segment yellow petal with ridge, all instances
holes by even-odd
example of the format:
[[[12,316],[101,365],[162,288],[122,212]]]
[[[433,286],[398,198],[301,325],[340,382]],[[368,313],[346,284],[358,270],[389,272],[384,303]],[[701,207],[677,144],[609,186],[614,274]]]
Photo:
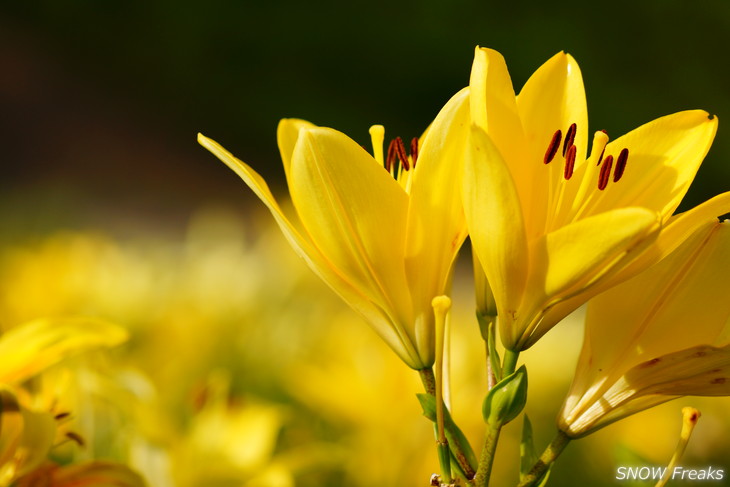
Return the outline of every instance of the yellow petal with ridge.
[[[664,222],[673,213],[686,193],[713,141],[719,120],[702,110],[689,110],[662,117],[646,124],[611,142],[605,148],[604,157],[613,156],[614,166],[622,149],[628,149],[628,158],[622,177],[615,183],[611,177],[605,190],[590,192],[582,212],[586,214],[593,214],[617,207],[630,205],[644,207],[660,213]],[[597,182],[598,168],[594,168],[594,178]]]
[[[434,120],[421,147],[413,175],[408,210],[405,252],[405,267],[407,275],[407,285],[413,300],[414,312],[428,309],[433,298],[446,292],[447,285],[453,261],[467,234],[461,196],[462,167],[469,134],[469,91],[466,87],[458,93],[447,103]],[[416,322],[416,337],[420,356],[431,356],[433,348],[433,320],[430,313],[424,313]]]
[[[291,175],[292,179],[291,194],[294,205],[311,240],[330,261],[359,288],[372,294],[372,299],[397,314],[391,318],[396,322],[410,322],[410,302],[403,265],[406,221],[408,206],[408,197],[394,179],[382,168],[373,163],[372,157],[356,143],[340,132],[325,128],[302,130],[292,160]]]
[[[530,150],[519,176],[515,176],[519,186],[529,186],[533,191],[532,202],[525,210],[525,219],[532,222],[528,224],[528,235],[536,235],[556,228],[562,223],[555,218],[564,202],[572,202],[579,187],[578,180],[583,169],[583,162],[586,156],[589,133],[585,92],[581,71],[575,59],[561,51],[546,62],[530,77],[517,97],[517,104],[527,144]],[[565,183],[564,174],[566,141],[571,124],[576,125],[573,143],[576,147],[575,175],[569,185]],[[546,152],[557,130],[561,131],[560,145],[554,159],[548,165],[544,164]]]
[[[579,286],[608,268],[616,259],[659,230],[657,213],[641,208],[622,208],[589,217],[561,228],[548,234],[537,242],[533,250],[534,262],[533,271],[537,277],[536,282],[544,282],[544,296],[558,296]]]
[[[474,126],[471,131],[470,153],[465,160],[463,196],[465,216],[470,233],[473,248],[483,266],[494,295],[500,318],[500,329],[505,347],[513,343],[514,337],[510,338],[516,313],[522,300],[529,263],[528,251],[521,205],[513,179],[498,150],[481,128]]]
[[[315,128],[315,125],[307,121],[299,119],[282,119],[279,123],[277,129],[277,141],[284,168],[287,184],[290,185],[291,158],[298,139],[300,129],[306,129]]]
[[[281,209],[262,177],[246,164],[238,159],[213,140],[199,134],[198,142],[216,156],[237,174],[262,201],[269,209],[285,237],[298,255],[304,259],[312,270],[361,315],[401,358],[412,368],[423,368],[423,364],[418,357],[416,352],[403,340],[404,332],[395,328],[388,313],[378,304],[372,301],[362,288],[347,275],[343,274],[311,241],[308,236],[303,236]]]

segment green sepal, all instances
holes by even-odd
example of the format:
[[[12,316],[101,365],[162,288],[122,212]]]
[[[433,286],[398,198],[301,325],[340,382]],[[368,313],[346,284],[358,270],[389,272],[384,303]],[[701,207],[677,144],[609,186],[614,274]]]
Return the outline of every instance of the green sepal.
[[[519,369],[496,384],[488,393],[483,404],[483,416],[485,421],[491,426],[502,425],[506,424],[516,418],[523,409],[526,403],[528,382],[526,369],[523,364]]]
[[[532,425],[526,413],[523,421],[522,436],[520,446],[520,481],[523,481],[532,468],[539,459],[534,445]],[[548,480],[552,466],[552,464],[536,484],[536,487],[544,487]]]
[[[463,452],[469,465],[476,471],[478,463],[473,450],[466,437],[460,429],[454,422],[449,413],[448,408],[444,407],[444,424],[445,434],[453,455],[457,455],[458,450]],[[435,397],[429,394],[421,393],[416,395],[422,408],[424,416],[436,424],[436,401]]]

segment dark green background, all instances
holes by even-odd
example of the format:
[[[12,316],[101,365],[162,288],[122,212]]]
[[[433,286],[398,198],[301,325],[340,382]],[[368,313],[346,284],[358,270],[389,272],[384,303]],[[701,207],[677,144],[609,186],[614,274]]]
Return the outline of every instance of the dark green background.
[[[730,1],[507,2],[433,1],[387,3],[365,2],[287,2],[92,1],[65,1],[7,2],[0,10],[0,124],[3,202],[11,214],[31,196],[44,209],[16,223],[24,230],[47,227],[49,221],[76,225],[79,219],[105,223],[112,212],[129,222],[147,221],[155,216],[175,227],[201,202],[216,201],[245,205],[255,201],[235,177],[194,142],[198,130],[218,140],[276,184],[282,175],[275,142],[275,126],[281,117],[299,117],[342,130],[361,143],[368,143],[367,128],[374,123],[384,123],[390,136],[418,136],[448,98],[467,83],[474,45],[496,48],[505,55],[517,90],[540,64],[560,49],[573,53],[581,65],[586,84],[592,129],[605,128],[614,137],[654,118],[682,109],[703,108],[721,117],[718,137],[683,208],[729,188],[730,141],[724,135],[724,120],[730,120],[728,47],[730,43]]]

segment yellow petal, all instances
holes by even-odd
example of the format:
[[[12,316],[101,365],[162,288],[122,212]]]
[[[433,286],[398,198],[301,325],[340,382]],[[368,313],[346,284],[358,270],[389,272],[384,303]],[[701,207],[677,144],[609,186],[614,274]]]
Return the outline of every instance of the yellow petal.
[[[343,134],[332,129],[318,128],[300,132],[300,139],[293,156],[291,197],[301,220],[312,240],[327,258],[360,288],[372,290],[374,299],[387,304],[386,309],[402,310],[410,305],[403,266],[406,218],[409,198],[393,178],[381,167],[377,166],[371,156],[356,143]],[[403,320],[409,317],[406,312],[397,317]]]
[[[473,123],[485,131],[489,136],[514,174],[521,174],[525,165],[529,163],[522,126],[518,112],[515,94],[510,76],[503,56],[498,52],[491,49],[476,47],[470,80],[471,114]],[[526,191],[520,197],[529,197],[530,193]]]
[[[718,216],[730,213],[730,191],[717,196],[692,209],[671,218],[661,230],[658,237],[642,252],[636,252],[636,256],[614,274],[607,275],[592,285],[589,291],[556,304],[547,310],[539,326],[551,327],[581,305],[588,299],[636,275],[662,259],[671,253],[701,226],[710,223],[716,222]],[[541,336],[539,328],[535,335]]]
[[[56,422],[51,414],[44,412],[38,412],[29,410],[20,403],[14,393],[4,388],[0,390],[0,432],[0,480],[4,486],[12,480],[36,468],[45,461],[54,442],[56,434]]]
[[[621,150],[627,148],[629,153],[625,170],[619,181],[614,182],[612,176],[605,190],[591,192],[582,214],[592,214],[623,206],[641,206],[660,213],[665,221],[674,211],[687,191],[712,143],[717,129],[718,119],[701,110],[681,112],[654,120],[611,142],[605,148],[604,159],[610,155],[614,157],[614,166]],[[598,177],[598,168],[593,168],[595,182]]]
[[[291,159],[299,134],[300,129],[307,129],[316,127],[308,121],[298,119],[282,119],[277,128],[277,141],[284,168],[287,183],[290,184],[290,175]]]
[[[482,130],[474,126],[471,131],[470,151],[465,160],[464,187],[464,210],[474,250],[483,266],[494,295],[500,318],[500,329],[504,346],[514,345],[511,325],[522,299],[529,262],[522,210],[513,179],[498,150]]]
[[[118,326],[96,320],[80,318],[68,318],[64,319],[46,319],[38,320],[13,328],[0,337],[0,357],[4,357],[0,366],[0,383],[14,383],[28,379],[65,358],[87,350],[118,345],[127,339],[127,332]]]
[[[702,226],[716,222],[718,217],[730,213],[730,191],[716,196],[692,209],[672,217],[662,230],[654,243],[638,258],[612,279],[613,283],[618,283],[637,274],[651,265],[659,261],[674,251]]]
[[[565,160],[561,153],[570,125],[576,123],[574,143],[577,155],[575,165],[578,172],[586,155],[589,132],[585,92],[581,72],[577,63],[570,55],[560,52],[543,64],[529,79],[517,97],[517,104],[529,152],[525,165],[516,177],[518,186],[531,187],[533,195],[531,204],[525,207],[526,219],[530,220],[528,235],[535,235],[557,227],[557,223],[548,221],[549,215],[558,213],[559,201],[571,201],[579,186],[576,180],[567,185],[563,177]],[[560,148],[552,162],[545,166],[544,157],[556,130],[561,130],[562,138]],[[530,178],[530,180],[521,182],[522,178]],[[560,191],[566,192],[561,198]]]
[[[618,362],[623,367],[629,367],[643,361],[689,347],[714,343],[723,330],[730,313],[730,282],[727,278],[730,268],[730,223],[720,223],[716,220],[706,223],[668,257],[635,277],[595,298],[587,309],[587,337],[592,345],[594,366],[606,370]]]
[[[627,383],[645,394],[660,394],[673,396],[684,395],[719,396],[730,395],[730,347],[695,346],[653,359],[638,365],[627,372],[625,378]]]
[[[575,438],[583,436],[625,417],[681,396],[689,395],[710,396],[730,396],[730,347],[718,347],[704,346],[691,347],[638,364],[629,370],[614,382],[608,382],[611,386],[601,394],[593,395],[587,402],[584,397],[579,407],[564,408],[559,417],[560,428]]]
[[[270,210],[285,237],[298,255],[304,259],[312,270],[361,315],[409,366],[416,368],[423,367],[414,350],[408,347],[407,342],[403,342],[403,333],[392,326],[388,314],[378,304],[373,302],[356,283],[351,280],[351,276],[343,274],[319,249],[312,244],[309,238],[302,235],[282,211],[262,177],[247,165],[236,158],[215,141],[199,134],[197,141],[238,174]]]
[[[544,282],[544,296],[558,296],[570,292],[574,292],[601,273],[607,271],[617,258],[629,251],[658,230],[657,214],[641,208],[622,208],[590,217],[561,228],[548,234],[535,244],[534,254],[536,282]]]
[[[730,266],[730,222],[721,223],[716,220],[704,223],[667,257],[635,277],[594,298],[589,304],[586,319],[586,337],[571,391],[561,415],[574,433],[601,426],[626,415],[668,400],[673,396],[690,394],[713,395],[730,394],[730,347],[720,340],[727,340],[726,329],[730,315],[730,282],[727,277]],[[717,343],[724,347],[710,346]]]
[[[462,166],[469,134],[469,90],[465,89],[458,93],[445,105],[432,124],[419,152],[417,163],[413,173],[408,211],[405,256],[407,283],[413,300],[414,312],[423,312],[422,319],[416,321],[416,335],[418,342],[419,354],[430,356],[433,349],[433,320],[428,312],[432,298],[445,292],[452,263],[466,236],[466,225],[463,213],[461,195]]]

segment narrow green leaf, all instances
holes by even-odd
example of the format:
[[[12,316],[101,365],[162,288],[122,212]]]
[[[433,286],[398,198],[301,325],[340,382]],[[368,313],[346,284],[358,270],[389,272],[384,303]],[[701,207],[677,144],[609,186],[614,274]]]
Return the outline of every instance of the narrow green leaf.
[[[471,467],[476,470],[478,463],[473,450],[466,437],[459,427],[454,422],[448,410],[448,408],[444,407],[444,426],[446,437],[452,452],[455,456],[459,456],[459,452],[463,452],[466,460]],[[429,394],[422,393],[416,394],[423,410],[423,415],[434,423],[436,422],[436,402],[435,397]]]
[[[532,426],[527,414],[523,415],[523,426],[520,447],[520,480],[522,480],[538,459],[534,446]]]

